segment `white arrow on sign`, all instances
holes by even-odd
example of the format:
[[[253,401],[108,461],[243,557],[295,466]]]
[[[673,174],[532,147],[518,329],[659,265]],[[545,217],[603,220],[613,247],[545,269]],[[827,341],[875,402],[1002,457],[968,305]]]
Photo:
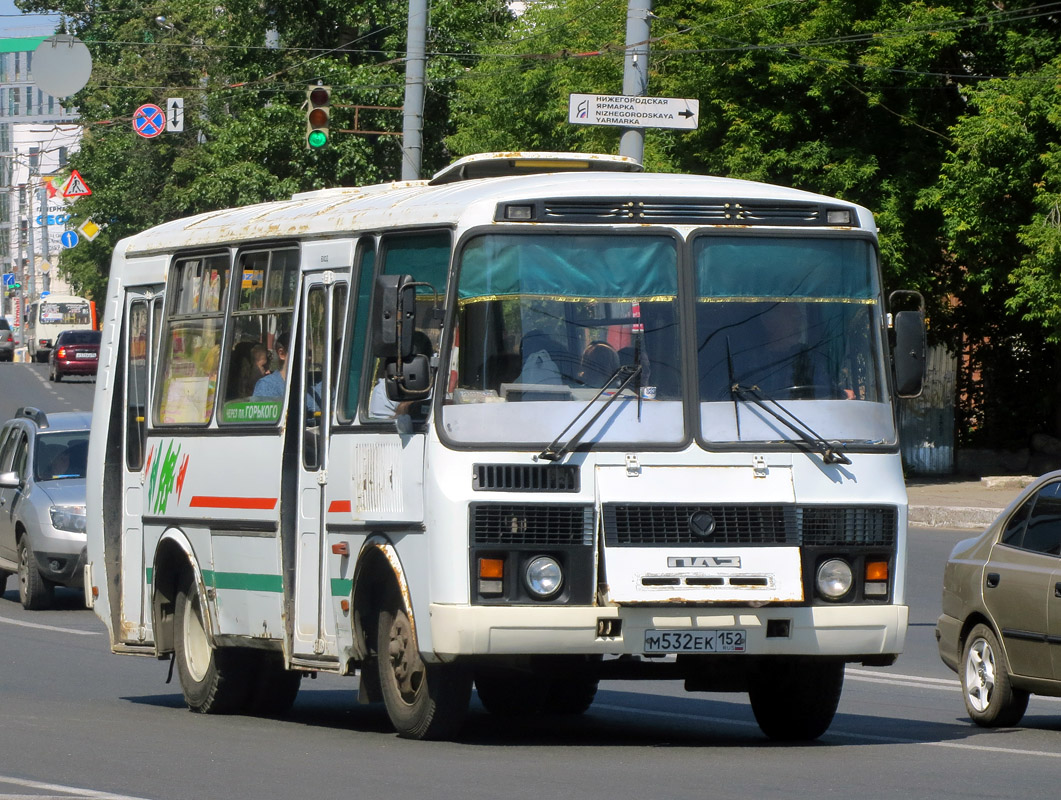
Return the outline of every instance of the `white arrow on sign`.
[[[166,102],[166,132],[182,132],[184,129],[184,98],[168,98]]]
[[[615,126],[630,128],[665,128],[695,130],[698,126],[699,100],[693,99],[612,95],[570,94],[569,99],[569,122],[573,124]]]

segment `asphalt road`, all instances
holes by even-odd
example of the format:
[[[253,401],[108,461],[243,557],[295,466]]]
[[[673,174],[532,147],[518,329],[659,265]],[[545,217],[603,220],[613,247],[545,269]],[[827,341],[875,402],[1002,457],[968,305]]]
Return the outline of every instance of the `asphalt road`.
[[[910,557],[911,621],[906,653],[889,669],[848,668],[844,694],[833,726],[817,743],[792,746],[769,743],[760,733],[744,695],[688,694],[678,684],[605,682],[591,711],[576,719],[540,718],[518,722],[490,716],[476,702],[460,742],[424,743],[399,740],[389,729],[382,707],[357,705],[355,680],[328,676],[306,681],[289,719],[197,716],[185,710],[177,684],[166,682],[168,663],[110,654],[103,629],[76,592],[60,591],[56,610],[26,613],[19,605],[13,579],[0,601],[0,800],[25,797],[124,797],[149,799],[335,797],[394,798],[639,798],[944,797],[1044,797],[1052,795],[1061,756],[1061,701],[1034,697],[1021,728],[983,731],[966,720],[956,678],[938,659],[932,629],[938,610],[942,565],[952,545],[970,532],[918,528],[912,532]],[[0,412],[8,416],[15,405],[34,404],[47,409],[90,407],[92,383],[48,385],[42,364],[0,366]]]

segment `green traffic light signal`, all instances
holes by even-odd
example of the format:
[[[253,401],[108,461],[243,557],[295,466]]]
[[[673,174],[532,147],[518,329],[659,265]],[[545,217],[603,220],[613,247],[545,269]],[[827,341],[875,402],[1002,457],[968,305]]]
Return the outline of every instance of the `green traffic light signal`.
[[[307,147],[311,149],[318,149],[326,145],[329,139],[330,93],[332,87],[315,85],[307,87],[306,139]]]

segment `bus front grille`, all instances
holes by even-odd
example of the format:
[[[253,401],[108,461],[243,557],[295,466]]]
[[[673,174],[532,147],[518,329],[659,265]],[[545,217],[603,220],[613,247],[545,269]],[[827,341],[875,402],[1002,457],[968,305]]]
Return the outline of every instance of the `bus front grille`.
[[[893,507],[868,507],[769,505],[624,504],[607,503],[602,510],[606,545],[612,547],[690,545],[711,546],[758,545],[859,546],[890,547],[894,545],[897,527],[897,510]]]
[[[470,507],[470,532],[472,545],[588,546],[593,544],[593,508],[587,505],[539,504],[473,503]]]

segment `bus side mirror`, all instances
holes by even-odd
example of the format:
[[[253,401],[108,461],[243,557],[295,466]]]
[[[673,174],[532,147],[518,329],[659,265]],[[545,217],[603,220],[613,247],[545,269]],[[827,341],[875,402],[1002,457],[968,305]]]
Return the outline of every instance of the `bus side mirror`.
[[[899,311],[894,314],[893,320],[894,338],[893,357],[896,391],[899,397],[912,398],[921,395],[925,373],[925,365],[927,349],[923,314],[919,311]]]
[[[388,363],[386,370],[386,388],[389,399],[394,400],[402,400],[423,398],[427,396],[431,387],[431,372],[429,355],[417,354],[406,360],[402,360],[400,364],[396,361]]]
[[[410,275],[380,275],[376,282],[374,303],[375,313],[373,339],[375,356],[383,359],[407,358],[412,355],[415,324],[416,284]]]

